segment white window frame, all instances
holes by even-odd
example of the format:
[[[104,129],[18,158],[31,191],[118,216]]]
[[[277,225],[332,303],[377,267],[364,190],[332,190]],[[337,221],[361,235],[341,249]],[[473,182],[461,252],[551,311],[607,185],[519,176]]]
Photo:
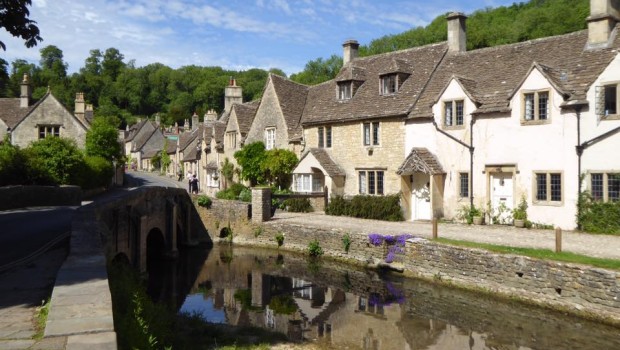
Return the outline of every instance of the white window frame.
[[[316,177],[313,173],[299,173],[297,174],[293,174],[293,188],[294,192],[305,193],[315,193],[323,191],[323,185],[320,178]]]
[[[395,72],[391,74],[385,74],[380,77],[380,91],[381,95],[392,95],[398,92],[399,88],[398,80],[398,76]]]
[[[275,148],[276,140],[276,128],[274,127],[267,127],[269,128],[265,128],[265,146],[266,150],[270,150]]]
[[[521,119],[521,124],[546,124],[551,122],[551,101],[552,95],[550,89],[544,89],[542,90],[530,90],[522,91],[521,94],[522,111],[520,119]],[[545,118],[541,119],[541,103],[543,99],[542,96],[546,96]],[[530,95],[532,98],[531,102],[527,101]]]
[[[533,171],[533,175],[532,179],[533,183],[533,204],[540,205],[550,205],[559,206],[563,205],[563,202],[565,197],[563,193],[564,191],[565,184],[563,173],[562,171]],[[559,182],[560,190],[560,199],[553,199],[553,190],[554,190],[552,182],[553,178],[558,179],[559,176]],[[544,175],[545,179],[544,198],[540,198],[538,191],[539,189],[539,175]]]
[[[318,139],[317,142],[317,146],[320,148],[331,148],[332,146],[332,139],[333,135],[331,126],[321,126],[317,128],[317,135]]]
[[[358,193],[364,195],[374,195],[381,196],[385,195],[385,175],[386,171],[382,169],[358,169],[357,174],[358,172]]]
[[[457,99],[453,100],[444,100],[442,106],[443,110],[442,115],[442,123],[445,128],[450,128],[455,129],[460,128],[464,128],[465,120],[465,104],[463,99]]]
[[[620,82],[606,82],[601,85],[596,87],[595,93],[596,105],[596,115],[603,120],[616,120],[620,119]],[[615,93],[610,94],[612,88],[615,89]]]
[[[458,175],[457,193],[459,199],[468,199],[470,198],[471,190],[471,182],[469,172],[459,172]],[[463,177],[466,176],[467,178],[467,188],[466,186],[467,193],[464,194],[463,191],[464,187],[463,186]]]
[[[237,132],[235,131],[230,131],[226,133],[226,139],[228,148],[233,149],[237,149],[237,144],[236,140]]]
[[[38,125],[38,139],[43,139],[47,137],[60,137],[60,129],[61,129],[60,125]]]

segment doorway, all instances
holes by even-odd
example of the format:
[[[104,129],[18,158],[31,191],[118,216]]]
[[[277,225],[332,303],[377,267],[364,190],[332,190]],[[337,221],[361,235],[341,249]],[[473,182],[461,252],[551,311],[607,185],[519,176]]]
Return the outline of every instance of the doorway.
[[[513,174],[508,172],[492,172],[490,175],[490,193],[492,213],[491,214],[491,220],[493,224],[505,224],[509,223],[514,205],[514,187]]]
[[[412,220],[431,220],[432,216],[432,211],[430,191],[430,175],[423,173],[416,173],[411,177],[413,178],[412,185]]]

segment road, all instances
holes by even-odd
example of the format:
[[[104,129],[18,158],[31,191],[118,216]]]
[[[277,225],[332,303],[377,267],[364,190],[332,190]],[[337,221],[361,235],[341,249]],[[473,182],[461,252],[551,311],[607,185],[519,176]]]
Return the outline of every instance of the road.
[[[187,180],[183,179],[179,181],[175,178],[171,178],[159,175],[154,173],[144,172],[129,171],[125,174],[126,178],[125,179],[129,186],[133,187],[144,186],[157,186],[166,187],[183,188],[187,189]]]

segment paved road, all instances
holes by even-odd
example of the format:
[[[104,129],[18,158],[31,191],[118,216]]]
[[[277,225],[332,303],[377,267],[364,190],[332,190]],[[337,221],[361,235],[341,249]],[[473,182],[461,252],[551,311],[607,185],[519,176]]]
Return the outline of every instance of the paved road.
[[[0,272],[8,268],[34,254],[38,254],[54,245],[63,239],[68,237],[71,226],[71,222],[74,211],[77,207],[45,207],[27,208],[0,212]]]
[[[143,172],[132,171],[128,171],[125,175],[125,179],[128,183],[126,184],[131,187],[146,186],[159,186],[164,187],[183,188],[187,189],[187,181],[184,179],[178,182],[176,178],[170,178],[165,176],[161,176],[155,173]]]

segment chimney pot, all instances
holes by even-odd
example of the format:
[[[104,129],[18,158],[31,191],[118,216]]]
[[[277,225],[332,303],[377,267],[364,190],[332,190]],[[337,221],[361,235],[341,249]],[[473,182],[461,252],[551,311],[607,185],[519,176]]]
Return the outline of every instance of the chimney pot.
[[[590,0],[590,14],[586,21],[588,25],[588,45],[598,47],[607,45],[615,26],[620,20],[620,0]]]

